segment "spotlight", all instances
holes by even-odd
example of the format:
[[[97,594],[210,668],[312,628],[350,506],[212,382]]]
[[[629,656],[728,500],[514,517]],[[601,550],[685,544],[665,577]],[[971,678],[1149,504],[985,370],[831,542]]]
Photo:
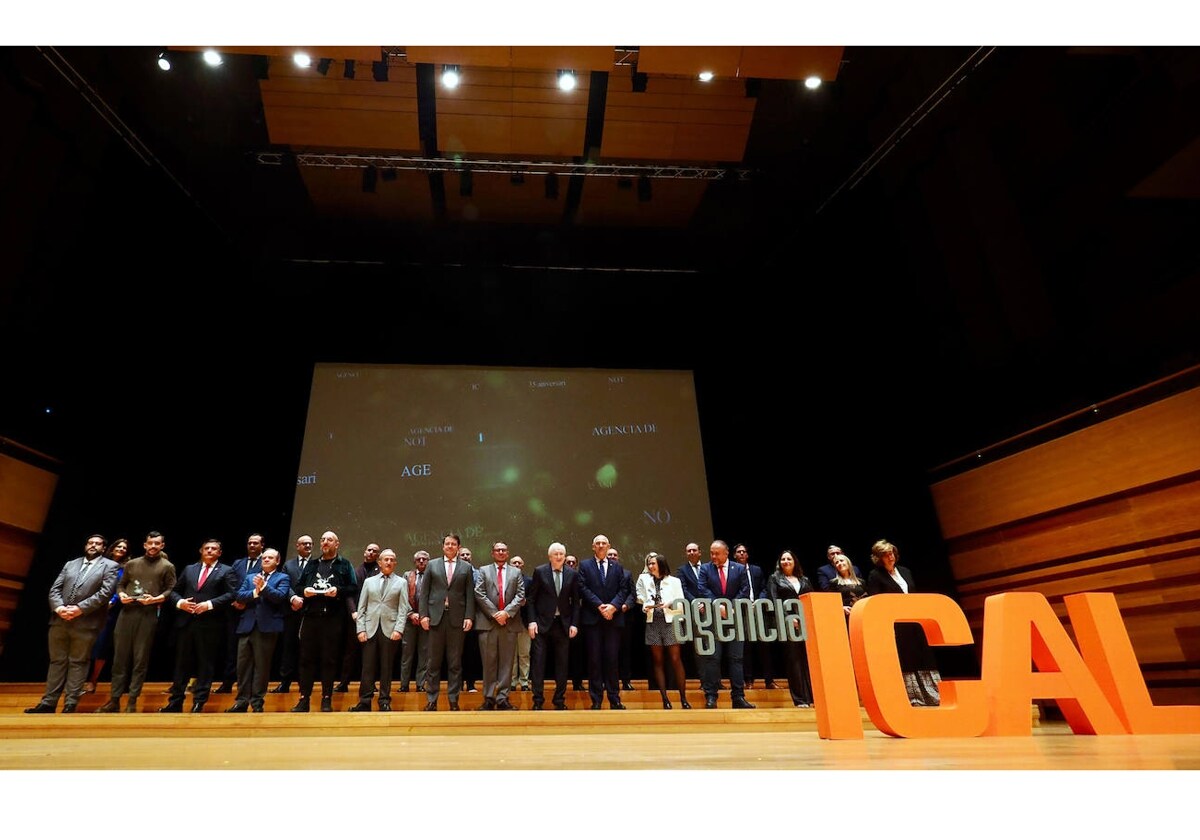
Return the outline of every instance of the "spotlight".
[[[558,178],[555,172],[549,172],[545,177],[545,197],[548,199],[557,199],[559,193]]]
[[[637,192],[638,202],[649,202],[652,197],[652,186],[650,177],[647,175],[642,175],[638,177]]]
[[[223,62],[221,55],[216,50],[208,49],[203,52],[203,59],[205,63],[212,67],[220,66]]]
[[[297,67],[306,68],[310,66],[312,62],[311,57],[306,53],[301,52],[293,54],[293,61]]]
[[[564,91],[570,91],[574,89],[577,83],[576,76],[573,70],[559,70],[557,75],[559,88]]]
[[[362,185],[362,192],[367,193],[375,193],[378,172],[374,166],[368,166],[363,170]]]
[[[460,81],[460,74],[458,65],[444,65],[441,80],[443,86],[449,89],[453,89],[457,87]]]
[[[372,71],[373,79],[378,82],[384,82],[388,81],[388,66],[386,61],[372,61]]]
[[[648,77],[646,73],[640,72],[634,69],[632,73],[632,92],[639,93],[645,92],[647,87]]]
[[[355,60],[351,59],[347,59],[344,63],[343,78],[354,80],[355,77]]]
[[[822,79],[818,76],[813,75],[806,78],[804,82],[805,87],[810,90],[816,90],[822,85]]]
[[[460,175],[459,195],[463,197],[471,197],[473,190],[473,177],[470,169],[463,169]]]
[[[714,77],[714,72],[706,70],[699,73],[698,76],[699,81],[703,82],[707,82],[711,81]]]
[[[318,60],[316,71],[322,76],[326,76],[331,66],[331,59],[323,58]]]
[[[167,52],[164,50],[158,54],[157,60],[157,64],[160,69],[164,71],[169,71],[171,68],[171,64]]]

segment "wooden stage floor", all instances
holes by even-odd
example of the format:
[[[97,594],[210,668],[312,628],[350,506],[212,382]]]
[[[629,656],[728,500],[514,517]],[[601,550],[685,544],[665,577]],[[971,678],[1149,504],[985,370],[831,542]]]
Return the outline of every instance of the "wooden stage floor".
[[[569,693],[573,709],[476,713],[482,695],[462,694],[462,712],[447,712],[444,692],[438,713],[418,712],[421,696],[395,694],[394,707],[412,710],[383,713],[286,713],[298,694],[269,696],[268,714],[222,714],[233,698],[215,695],[202,714],[159,714],[156,709],[165,702],[162,683],[146,685],[140,714],[90,714],[106,698],[105,689],[86,697],[75,715],[26,715],[21,710],[37,702],[42,686],[29,683],[0,684],[0,770],[530,770],[768,770],[1144,770],[1200,769],[1200,736],[1074,736],[1063,723],[1034,721],[1034,736],[992,739],[947,738],[913,741],[888,737],[874,729],[864,714],[865,739],[858,741],[823,741],[817,736],[814,711],[790,707],[785,688],[747,692],[757,710],[732,710],[726,693],[718,710],[661,710],[657,693],[641,689],[623,695],[628,711],[590,711],[584,694]],[[350,694],[336,694],[335,709],[347,708],[357,700],[353,686]],[[694,705],[701,696],[697,686],[688,690]],[[528,692],[513,697],[527,708]]]

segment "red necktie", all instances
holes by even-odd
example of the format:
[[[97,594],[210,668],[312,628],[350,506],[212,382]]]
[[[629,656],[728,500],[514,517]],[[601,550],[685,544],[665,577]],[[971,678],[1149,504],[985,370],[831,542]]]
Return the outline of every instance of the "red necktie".
[[[498,606],[499,610],[504,610],[505,603],[504,598],[504,594],[503,565],[497,565],[497,586],[499,593],[499,597]]]
[[[722,565],[718,567],[721,585],[721,591],[722,595],[726,595],[726,580],[725,567],[726,566]]]
[[[197,587],[199,591],[203,586],[211,570],[211,566],[203,565],[201,571]]]

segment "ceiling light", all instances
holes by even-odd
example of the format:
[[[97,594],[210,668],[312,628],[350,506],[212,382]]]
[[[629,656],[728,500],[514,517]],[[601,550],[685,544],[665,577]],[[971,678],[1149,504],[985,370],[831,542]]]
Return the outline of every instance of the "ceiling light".
[[[804,81],[805,87],[810,90],[815,90],[821,86],[823,80],[818,76],[808,76]]]
[[[205,63],[212,67],[220,66],[223,62],[221,55],[216,50],[208,49],[203,52],[203,59]]]
[[[561,90],[566,91],[572,91],[576,86],[577,82],[575,74],[573,70],[558,70],[558,85]]]
[[[460,81],[459,67],[456,65],[444,65],[441,80],[443,86],[449,89],[453,89],[457,87]]]
[[[698,76],[699,81],[703,82],[707,82],[711,81],[714,77],[714,72],[706,70],[699,73]]]
[[[293,60],[296,66],[302,68],[306,68],[310,66],[312,62],[311,57],[306,53],[300,52],[293,55]]]
[[[171,68],[171,64],[166,50],[159,53],[157,59],[157,63],[159,68],[164,71],[169,71]]]

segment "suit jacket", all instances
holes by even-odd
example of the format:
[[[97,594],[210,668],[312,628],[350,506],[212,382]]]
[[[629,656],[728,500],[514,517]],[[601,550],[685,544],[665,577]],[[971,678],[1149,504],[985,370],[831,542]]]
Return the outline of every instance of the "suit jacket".
[[[178,578],[175,586],[168,598],[169,606],[176,611],[176,626],[183,627],[194,621],[210,622],[219,619],[223,621],[223,610],[236,598],[237,590],[233,588],[234,580],[231,567],[219,562],[215,563],[202,588],[198,586],[200,572],[203,564],[200,560],[184,568]],[[214,609],[197,616],[177,608],[178,602],[189,598],[198,604],[210,600]]]
[[[751,596],[757,600],[768,598],[766,578],[762,569],[758,566],[752,563],[748,563],[745,567],[748,571],[750,578]]]
[[[240,592],[243,581],[247,578],[253,578],[254,575],[261,571],[261,559],[256,559],[248,572],[247,569],[247,563],[248,557],[243,557],[230,563],[231,574],[233,575],[232,582],[235,582],[235,592]]]
[[[621,608],[632,599],[631,579],[619,565],[610,563],[607,576],[602,580],[598,561],[593,557],[580,562],[578,570],[580,577],[580,592],[583,603],[582,618],[584,626],[595,625],[605,620],[600,616],[599,607],[603,604],[611,604],[616,607],[617,611],[612,620],[615,626],[624,626],[624,615]]]
[[[445,614],[453,623],[460,624],[467,618],[475,619],[475,586],[474,569],[468,561],[455,560],[453,581],[447,581],[445,557],[430,559],[423,576],[419,597],[419,613],[422,618],[429,617],[431,627],[437,626]]]
[[[686,599],[680,579],[669,575],[662,579],[659,585],[659,594],[663,608],[661,612],[666,622],[670,623],[682,611],[671,606],[677,599]],[[651,614],[654,610],[654,600],[655,588],[653,576],[648,573],[644,573],[638,577],[637,586],[637,593],[648,623],[652,620]]]
[[[838,576],[835,567],[831,564],[827,564],[820,567],[817,572],[816,579],[816,587],[817,591],[838,591],[835,589],[830,589],[830,587],[836,580]],[[860,580],[865,580],[861,574],[857,565],[852,564],[852,568],[856,577]]]
[[[321,556],[310,557],[304,572],[293,586],[299,596],[305,599],[304,612],[330,612],[341,605],[349,609],[346,599],[355,597],[358,590],[354,568],[348,560],[340,555],[336,555],[330,562],[332,583],[337,589],[337,596],[331,599],[324,595],[319,595],[308,598],[304,596],[304,589],[314,585],[318,572]]]
[[[49,604],[51,611],[50,624],[64,620],[53,611],[62,606],[78,605],[83,614],[71,621],[74,625],[83,628],[98,629],[104,624],[107,613],[107,605],[116,588],[120,566],[109,558],[99,557],[93,560],[86,574],[82,573],[85,557],[80,557],[66,563],[49,590]]]
[[[385,578],[381,573],[366,577],[363,582],[357,606],[356,632],[366,633],[369,640],[381,631],[389,638],[398,630],[402,635],[407,627],[406,620],[410,608],[408,598],[408,584],[401,575],[393,574]],[[388,582],[388,592],[383,593],[385,582]]]
[[[679,578],[685,597],[689,602],[700,596],[697,575],[693,570],[690,563],[686,562],[676,571],[676,576]]]
[[[553,571],[551,564],[547,563],[535,568],[527,598],[528,623],[536,622],[539,633],[547,632],[554,621],[556,609],[566,628],[579,626],[581,603],[578,572],[564,564],[562,568],[561,592],[556,594]]]
[[[243,579],[235,600],[248,606],[239,616],[236,632],[240,634],[248,634],[257,626],[260,632],[267,633],[282,632],[285,628],[285,617],[290,611],[289,601],[292,591],[290,579],[286,573],[277,569],[271,574],[259,597],[255,597],[254,577],[261,572],[261,564],[254,575],[246,575]]]
[[[904,590],[892,578],[881,565],[872,569],[866,580],[866,588],[867,596],[871,595],[889,593],[904,594]],[[909,593],[916,592],[914,579],[910,570],[898,564],[894,567],[907,584]]]
[[[699,597],[711,599],[721,598],[738,599],[748,599],[750,595],[749,577],[744,566],[734,561],[727,561],[725,565],[726,577],[726,589],[722,595],[719,573],[715,565],[711,562],[701,565],[698,585],[700,593]]]
[[[491,563],[480,568],[475,586],[476,629],[482,631],[497,629],[515,633],[523,630],[520,619],[520,611],[526,600],[524,577],[515,567],[507,566],[505,572],[504,611],[510,618],[503,627],[498,627],[491,616],[498,611],[499,592],[497,584],[497,564]]]

